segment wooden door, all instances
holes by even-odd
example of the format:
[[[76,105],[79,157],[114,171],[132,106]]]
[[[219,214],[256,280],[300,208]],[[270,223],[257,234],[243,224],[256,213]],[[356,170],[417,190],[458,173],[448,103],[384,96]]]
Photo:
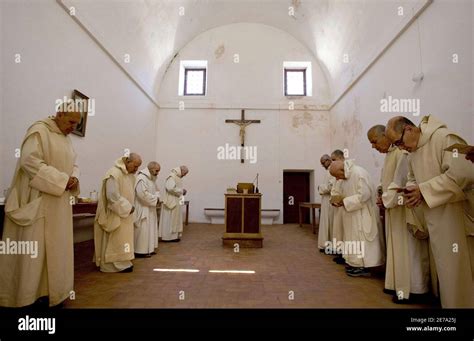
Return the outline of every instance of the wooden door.
[[[283,219],[284,223],[298,223],[299,217],[299,202],[310,202],[310,176],[309,172],[284,172],[283,183]],[[303,211],[303,223],[310,223],[309,210],[305,209]]]

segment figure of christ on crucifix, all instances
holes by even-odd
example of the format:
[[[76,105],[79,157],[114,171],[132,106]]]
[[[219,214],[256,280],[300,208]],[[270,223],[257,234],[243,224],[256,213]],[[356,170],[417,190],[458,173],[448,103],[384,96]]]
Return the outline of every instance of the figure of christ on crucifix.
[[[241,119],[228,119],[224,121],[227,123],[233,123],[239,126],[240,130],[239,134],[241,141],[241,145],[242,149],[244,147],[245,139],[245,128],[249,125],[253,123],[259,123],[262,121],[258,120],[246,120],[245,117],[245,111],[243,108],[241,111]],[[242,157],[241,159],[241,163],[244,163],[244,159]]]

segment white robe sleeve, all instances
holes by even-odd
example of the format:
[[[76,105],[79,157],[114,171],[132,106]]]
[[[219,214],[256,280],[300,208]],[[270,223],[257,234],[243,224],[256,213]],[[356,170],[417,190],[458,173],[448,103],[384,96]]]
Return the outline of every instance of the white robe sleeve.
[[[71,176],[72,177],[76,177],[78,180],[80,176],[80,171],[78,166],[76,165],[78,164],[74,164],[73,168],[73,172]],[[80,193],[80,182],[79,182],[74,190],[70,190],[71,195],[76,196],[78,196]]]
[[[320,195],[330,195],[333,185],[332,177],[330,177],[326,182],[318,186],[318,191]]]
[[[382,200],[386,208],[392,208],[403,205],[404,201],[403,194],[396,191],[397,188],[401,188],[405,187],[409,170],[408,169],[408,160],[406,154],[402,154],[398,159],[396,169],[392,181],[389,185],[386,192],[382,193]],[[398,199],[403,198],[402,201]]]
[[[417,184],[413,170],[412,165],[412,164],[410,161],[410,157],[408,157],[408,171],[406,187],[417,185]]]
[[[342,191],[340,187],[341,185],[342,180],[335,180],[330,193],[332,197],[335,196],[342,196]]]
[[[371,191],[370,186],[366,178],[360,176],[358,180],[357,187],[357,193],[353,195],[347,197],[343,199],[344,206],[346,211],[351,212],[362,209],[365,205],[365,202],[371,198]]]
[[[128,200],[120,195],[120,194],[117,190],[117,184],[115,179],[111,177],[106,180],[106,195],[108,203],[108,208],[112,210],[115,213],[122,218],[125,218],[129,216],[132,208],[132,206]]]
[[[452,152],[445,151],[442,155],[441,166],[443,173],[429,180],[419,184],[419,187],[425,201],[430,208],[434,208],[448,203],[461,201],[466,199],[463,191],[472,181],[474,177],[474,171],[470,162],[461,155],[454,157]],[[444,142],[443,149],[455,143],[463,143],[463,140],[454,135],[448,135]]]
[[[30,186],[42,192],[55,196],[61,196],[65,191],[69,179],[69,175],[60,171],[54,167],[47,165],[44,156],[40,140],[39,135],[36,133],[29,136],[24,143],[21,151],[20,166],[31,179]]]
[[[71,177],[75,177],[79,179],[80,175],[80,170],[77,164],[74,164],[73,169],[73,171]]]
[[[146,205],[146,206],[155,207],[159,198],[159,197],[158,193],[153,193],[155,194],[149,192],[145,184],[144,180],[139,180],[136,186],[136,194],[140,200],[140,202]]]
[[[183,195],[183,190],[179,188],[177,188],[176,184],[173,178],[171,177],[169,177],[166,181],[165,185],[166,189],[167,192],[174,196],[179,197],[182,195]]]

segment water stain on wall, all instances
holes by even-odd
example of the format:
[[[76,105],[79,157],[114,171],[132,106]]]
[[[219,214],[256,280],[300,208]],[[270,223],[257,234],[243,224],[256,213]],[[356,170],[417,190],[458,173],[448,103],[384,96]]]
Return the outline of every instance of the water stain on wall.
[[[361,122],[355,115],[351,115],[350,117],[342,122],[342,125],[344,132],[345,135],[354,139],[360,136],[361,136],[363,127]]]
[[[342,126],[344,134],[351,145],[354,145],[358,137],[362,136],[363,129],[363,125],[359,119],[360,115],[360,100],[357,96],[354,99],[354,109],[352,113],[349,117],[342,121]]]
[[[329,128],[329,117],[326,115],[322,114],[318,114],[315,116],[315,120],[320,123],[328,126]]]
[[[225,47],[224,44],[221,44],[215,51],[215,55],[216,59],[219,59],[223,55],[225,51]]]
[[[301,4],[301,0],[292,0],[291,2],[292,6],[296,9],[294,10],[297,10]]]
[[[314,121],[313,115],[312,115],[308,112],[304,112],[302,113],[298,113],[293,116],[292,120],[292,124],[293,128],[298,128],[302,126],[306,125],[312,128],[313,128],[313,119]]]
[[[295,20],[297,20],[297,12],[301,4],[301,0],[291,0],[291,3],[289,9],[291,9],[291,12],[289,12],[291,18]],[[304,14],[302,14],[302,17],[304,17]]]

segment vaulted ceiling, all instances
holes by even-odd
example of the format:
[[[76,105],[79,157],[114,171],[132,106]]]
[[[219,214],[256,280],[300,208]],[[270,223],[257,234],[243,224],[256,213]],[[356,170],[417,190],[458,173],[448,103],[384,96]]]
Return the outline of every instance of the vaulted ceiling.
[[[184,46],[200,34],[210,29],[231,23],[248,22],[265,24],[286,31],[307,47],[320,63],[326,74],[333,100],[340,95],[412,19],[417,12],[430,1],[424,0],[224,0],[107,0],[57,0],[58,4],[69,10],[74,7],[74,19],[80,23],[151,98],[156,99],[162,79],[168,65]]]

